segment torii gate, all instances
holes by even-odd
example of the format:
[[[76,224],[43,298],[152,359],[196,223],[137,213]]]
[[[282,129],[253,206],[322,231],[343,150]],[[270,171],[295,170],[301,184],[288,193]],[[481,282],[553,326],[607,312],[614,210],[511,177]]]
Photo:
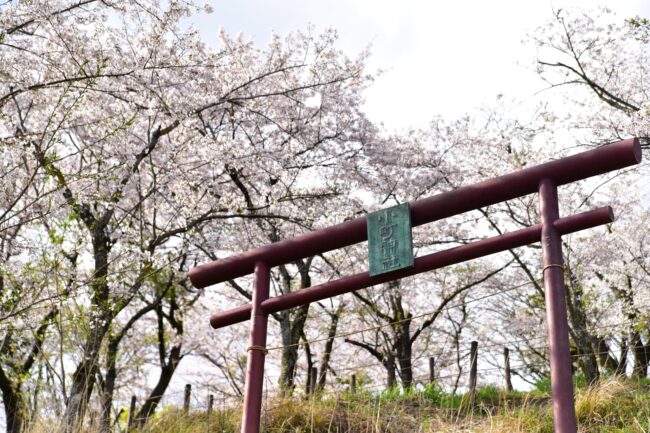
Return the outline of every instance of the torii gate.
[[[210,322],[214,329],[251,319],[242,425],[241,433],[259,433],[262,398],[268,315],[277,312],[349,292],[514,248],[541,241],[550,358],[551,380],[555,433],[577,433],[573,393],[561,241],[562,235],[612,222],[615,218],[609,206],[563,218],[559,217],[557,190],[558,186],[640,163],[642,157],[639,139],[631,138],[592,150],[532,167],[409,203],[412,225],[416,226],[526,195],[538,192],[541,224],[416,258],[411,267],[377,275],[364,272],[269,299],[270,268],[367,240],[367,217],[362,217],[198,266],[188,272],[194,287],[200,288],[246,275],[254,272],[253,302],[227,311],[212,314]]]

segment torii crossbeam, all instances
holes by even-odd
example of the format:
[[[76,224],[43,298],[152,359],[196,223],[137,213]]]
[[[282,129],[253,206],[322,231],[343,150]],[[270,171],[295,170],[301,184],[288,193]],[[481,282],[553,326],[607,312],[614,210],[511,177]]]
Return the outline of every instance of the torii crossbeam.
[[[249,346],[241,433],[259,433],[263,385],[264,358],[269,314],[378,284],[540,241],[542,245],[544,281],[549,339],[551,378],[555,432],[560,433],[577,433],[574,404],[561,241],[563,235],[613,221],[613,211],[607,207],[563,218],[559,217],[557,187],[566,184],[636,164],[642,160],[639,139],[631,138],[585,152],[525,169],[410,203],[411,225],[416,226],[533,193],[539,192],[541,224],[417,258],[413,267],[375,276],[365,272],[269,299],[270,268],[367,240],[366,216],[195,267],[189,271],[190,281],[199,288],[254,273],[253,303],[211,315],[210,322],[214,329],[251,319]]]

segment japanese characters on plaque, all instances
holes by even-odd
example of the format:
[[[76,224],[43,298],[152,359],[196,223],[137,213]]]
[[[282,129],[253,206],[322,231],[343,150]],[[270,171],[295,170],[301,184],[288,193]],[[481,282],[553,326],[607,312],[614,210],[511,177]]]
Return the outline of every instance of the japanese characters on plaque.
[[[406,203],[371,213],[367,215],[368,246],[369,256],[369,274],[373,276],[413,266],[414,259],[413,254],[410,212],[409,205]]]

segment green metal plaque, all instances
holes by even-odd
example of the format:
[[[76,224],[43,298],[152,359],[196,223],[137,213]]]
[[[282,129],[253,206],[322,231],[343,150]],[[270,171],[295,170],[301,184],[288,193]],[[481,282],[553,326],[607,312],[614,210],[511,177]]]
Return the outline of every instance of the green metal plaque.
[[[371,213],[367,215],[368,248],[369,254],[369,274],[373,276],[413,266],[414,263],[410,211],[408,204],[404,203],[396,206]]]

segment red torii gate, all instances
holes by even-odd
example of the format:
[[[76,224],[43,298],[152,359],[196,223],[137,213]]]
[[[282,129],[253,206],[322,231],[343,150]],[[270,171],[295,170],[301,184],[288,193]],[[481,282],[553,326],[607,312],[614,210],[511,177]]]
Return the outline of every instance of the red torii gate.
[[[251,319],[242,425],[241,433],[259,433],[268,319],[269,314],[367,287],[536,242],[542,242],[543,268],[549,339],[551,378],[555,432],[560,433],[577,433],[574,403],[561,243],[562,235],[614,221],[612,208],[606,207],[563,218],[559,218],[557,186],[633,165],[641,161],[641,148],[637,138],[631,138],[592,150],[515,172],[410,203],[411,225],[416,226],[532,193],[539,192],[541,224],[416,258],[413,267],[375,276],[365,272],[269,299],[270,275],[271,267],[358,243],[367,240],[366,216],[195,267],[188,272],[191,282],[198,288],[254,273],[253,303],[211,315],[210,322],[214,329]]]

